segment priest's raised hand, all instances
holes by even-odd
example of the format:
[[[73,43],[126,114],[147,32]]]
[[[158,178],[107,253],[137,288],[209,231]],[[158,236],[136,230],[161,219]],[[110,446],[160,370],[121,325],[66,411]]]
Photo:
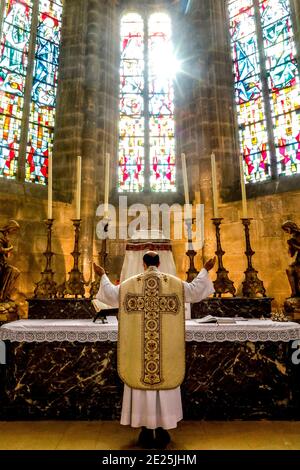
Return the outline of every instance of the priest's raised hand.
[[[100,277],[102,277],[105,273],[105,272],[104,268],[100,266],[95,263],[93,263],[93,266],[95,274],[96,274]]]
[[[204,268],[208,271],[210,271],[214,266],[216,261],[216,257],[210,259],[204,264]]]

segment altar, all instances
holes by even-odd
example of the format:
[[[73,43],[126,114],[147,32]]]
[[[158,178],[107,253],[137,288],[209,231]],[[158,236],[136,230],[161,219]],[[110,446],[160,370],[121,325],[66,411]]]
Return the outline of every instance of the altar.
[[[116,317],[108,317],[108,324],[94,323],[90,319],[74,320],[21,320],[3,325],[0,329],[1,349],[4,364],[0,365],[0,419],[75,419],[106,420],[119,419],[120,415],[123,385],[118,377],[116,368],[117,322]],[[300,365],[293,361],[293,356],[300,341],[300,327],[297,323],[250,319],[230,324],[201,324],[195,319],[186,321],[186,376],[181,388],[183,401],[184,419],[300,419]]]

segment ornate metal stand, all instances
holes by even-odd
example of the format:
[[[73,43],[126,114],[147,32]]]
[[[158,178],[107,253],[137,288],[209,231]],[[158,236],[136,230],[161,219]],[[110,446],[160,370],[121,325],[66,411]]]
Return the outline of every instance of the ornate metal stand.
[[[105,237],[102,241],[101,251],[99,252],[98,256],[100,266],[102,266],[105,270],[106,274],[108,274],[107,266],[108,248],[107,238]],[[90,298],[94,298],[98,292],[99,291],[100,283],[100,278],[96,273],[95,280],[91,283],[90,294]],[[108,233],[109,221],[108,219],[104,226],[104,232]]]
[[[194,220],[190,219],[186,221],[186,222],[188,234],[188,250],[186,253],[189,259],[189,268],[187,272],[186,271],[187,277],[187,282],[191,282],[198,274],[198,272],[195,267],[194,260],[195,257],[197,253],[196,252],[193,248],[192,239],[192,225],[193,221]]]
[[[60,297],[71,296],[75,296],[76,299],[80,295],[83,299],[85,295],[85,283],[82,272],[79,269],[79,258],[81,253],[79,251],[79,239],[81,219],[72,219],[75,231],[75,239],[73,252],[71,254],[74,260],[74,264],[73,268],[69,273],[69,279],[62,284],[58,289],[58,293]]]
[[[36,285],[34,292],[34,297],[37,298],[48,299],[55,298],[57,293],[57,284],[54,280],[54,273],[52,270],[51,264],[52,258],[54,254],[51,249],[52,239],[52,227],[54,219],[47,219],[45,222],[47,229],[47,246],[46,250],[43,254],[46,259],[46,265],[45,269],[41,274],[42,278]]]
[[[225,253],[222,248],[221,244],[220,229],[221,223],[223,219],[221,218],[213,218],[212,221],[215,226],[216,230],[216,241],[217,249],[215,253],[217,255],[218,261],[217,279],[213,282],[215,290],[214,297],[218,296],[220,297],[226,293],[231,293],[233,297],[235,297],[236,289],[235,289],[233,281],[230,280],[228,275],[229,271],[224,268],[223,263],[223,257]]]
[[[266,291],[264,287],[263,281],[258,278],[258,271],[255,270],[252,264],[252,256],[256,253],[251,249],[250,236],[250,230],[251,218],[241,218],[242,222],[244,226],[245,232],[246,249],[245,253],[247,258],[248,266],[245,272],[245,280],[242,285],[243,285],[243,289],[242,289],[244,297],[256,297],[256,294],[260,294],[264,297],[266,297]]]

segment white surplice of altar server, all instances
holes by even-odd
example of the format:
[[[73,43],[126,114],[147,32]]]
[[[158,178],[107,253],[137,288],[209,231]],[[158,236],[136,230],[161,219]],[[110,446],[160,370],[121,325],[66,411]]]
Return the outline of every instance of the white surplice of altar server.
[[[162,430],[168,434],[165,430],[176,428],[178,423],[183,417],[180,387],[167,390],[144,390],[131,388],[124,383],[124,390],[122,406],[121,425],[129,425],[135,428],[142,427],[143,430]],[[209,277],[208,272],[214,266],[215,258],[208,261],[195,279],[190,283],[182,281],[185,299],[188,302],[193,303],[198,302],[214,293],[213,284]],[[101,275],[101,279],[99,291],[96,297],[100,301],[112,307],[119,307],[120,285],[113,285],[103,271],[100,274],[95,265],[95,271]],[[143,271],[142,258],[139,272]],[[154,265],[149,268],[159,270]],[[145,270],[148,267],[144,265]]]

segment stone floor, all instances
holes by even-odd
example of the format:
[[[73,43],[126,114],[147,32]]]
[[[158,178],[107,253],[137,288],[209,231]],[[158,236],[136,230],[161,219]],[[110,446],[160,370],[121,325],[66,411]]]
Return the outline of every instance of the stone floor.
[[[1,421],[0,426],[0,450],[7,450],[132,450],[137,449],[135,444],[138,431],[128,427],[121,427],[118,422],[104,421],[58,421],[8,422]],[[227,450],[231,449],[236,450],[300,450],[300,422],[258,421],[233,421],[229,422],[203,421],[195,422],[188,421],[180,423],[176,430],[171,431],[172,441],[167,448],[171,450]]]

